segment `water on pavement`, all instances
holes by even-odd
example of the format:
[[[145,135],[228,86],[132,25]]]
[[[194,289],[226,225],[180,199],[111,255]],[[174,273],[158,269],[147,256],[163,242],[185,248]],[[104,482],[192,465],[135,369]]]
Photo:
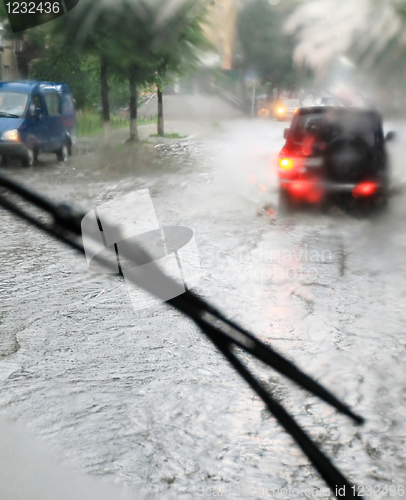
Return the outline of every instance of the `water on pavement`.
[[[136,189],[149,188],[160,224],[187,226],[195,232],[203,274],[196,291],[298,364],[366,418],[366,426],[359,428],[324,404],[257,363],[245,360],[268,384],[270,389],[350,479],[361,485],[403,485],[406,481],[406,424],[403,415],[406,402],[404,367],[406,360],[404,286],[406,243],[404,150],[401,137],[392,147],[393,193],[388,211],[372,216],[356,216],[337,210],[328,213],[306,210],[283,216],[278,209],[275,156],[282,144],[283,122],[239,120],[223,123],[177,125],[177,131],[194,137],[178,141],[159,141],[136,148],[122,145],[58,164],[46,155],[38,166],[26,170],[14,163],[2,171],[55,200],[68,200],[88,210]],[[84,259],[1,211],[0,410],[57,447],[62,459],[92,474],[116,482],[147,485],[151,491],[175,493],[180,499],[218,495],[227,498],[247,493],[252,498],[261,498],[261,489],[326,487],[306,459],[251,392],[192,323],[165,305],[134,311],[121,278],[89,273]],[[400,123],[387,127],[406,128]]]

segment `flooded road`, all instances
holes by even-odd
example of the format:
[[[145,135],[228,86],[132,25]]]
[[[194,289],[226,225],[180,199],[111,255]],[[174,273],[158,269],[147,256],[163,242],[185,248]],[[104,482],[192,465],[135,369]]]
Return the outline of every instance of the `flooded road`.
[[[275,157],[282,144],[283,122],[239,120],[206,125],[178,123],[176,131],[191,138],[133,147],[122,145],[57,164],[45,155],[39,166],[25,170],[16,163],[1,170],[54,200],[68,200],[88,210],[133,190],[149,188],[161,226],[187,226],[194,231],[201,259],[202,277],[196,291],[303,368],[368,420],[361,428],[270,370],[247,360],[281,401],[351,480],[358,484],[385,487],[406,485],[406,384],[404,374],[406,359],[406,313],[403,303],[405,297],[406,213],[403,122],[386,126],[399,131],[399,141],[392,146],[393,192],[388,211],[368,217],[346,214],[337,209],[328,214],[309,210],[286,215],[278,213]],[[210,496],[263,498],[262,490],[326,488],[306,459],[251,392],[191,322],[166,306],[134,311],[122,280],[88,272],[85,259],[0,211],[1,234],[0,343],[0,412],[22,423],[57,448],[62,460],[113,482],[147,486],[149,490],[187,499]],[[325,491],[318,498],[330,498]]]

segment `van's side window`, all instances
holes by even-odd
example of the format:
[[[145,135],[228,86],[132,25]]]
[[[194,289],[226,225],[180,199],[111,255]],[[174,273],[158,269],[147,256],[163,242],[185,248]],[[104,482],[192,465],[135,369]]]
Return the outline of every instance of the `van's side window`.
[[[52,117],[59,116],[61,115],[61,108],[60,99],[57,93],[46,93],[44,97],[45,97],[45,101],[47,106],[48,111],[48,115]]]

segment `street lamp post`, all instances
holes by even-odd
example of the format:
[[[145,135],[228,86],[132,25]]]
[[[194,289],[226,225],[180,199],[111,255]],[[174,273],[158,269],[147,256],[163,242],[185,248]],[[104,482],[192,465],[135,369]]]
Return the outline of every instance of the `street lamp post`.
[[[256,80],[254,80],[253,87],[252,102],[252,106],[251,113],[252,117],[254,117],[255,111],[255,105],[256,87]]]

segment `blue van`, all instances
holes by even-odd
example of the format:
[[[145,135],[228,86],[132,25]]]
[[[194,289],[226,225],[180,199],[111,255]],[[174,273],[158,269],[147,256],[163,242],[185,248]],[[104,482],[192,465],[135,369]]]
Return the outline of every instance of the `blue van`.
[[[7,162],[9,158],[19,158],[24,166],[33,166],[40,152],[56,153],[58,161],[66,161],[72,152],[72,147],[75,143],[75,132],[76,112],[73,98],[69,88],[66,84],[32,81],[17,81],[13,82],[0,82],[0,153],[3,164]]]

